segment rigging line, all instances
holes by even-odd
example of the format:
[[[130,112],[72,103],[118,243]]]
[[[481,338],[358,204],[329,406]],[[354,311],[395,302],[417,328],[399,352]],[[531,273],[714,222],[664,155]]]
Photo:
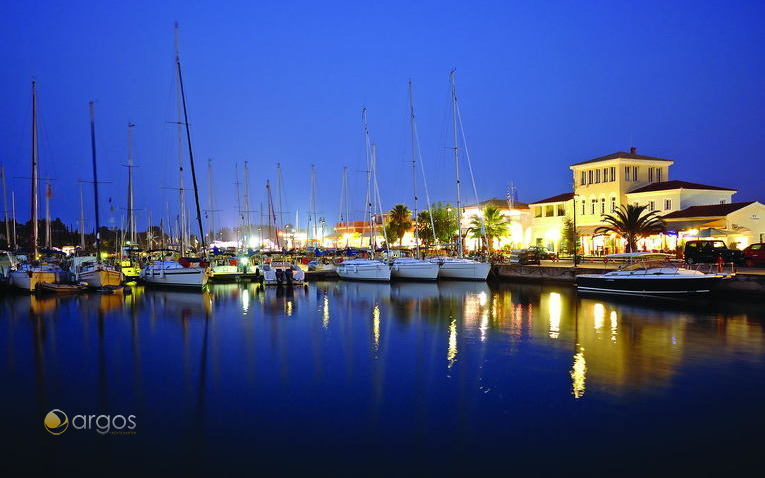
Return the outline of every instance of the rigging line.
[[[376,198],[377,206],[378,211],[382,219],[382,224],[383,234],[388,254],[390,253],[389,245],[383,212],[382,209],[382,205],[377,178],[376,165],[376,145],[373,145],[372,156],[372,172],[374,184],[374,189]]]
[[[463,141],[463,145],[470,175],[473,189],[477,207],[480,203],[480,201],[477,193],[477,189],[471,161],[469,151],[466,140],[459,104],[457,104],[457,116]],[[485,229],[485,222],[483,216],[481,218],[481,234],[485,239],[486,234]]]
[[[419,162],[423,178],[423,182],[431,225],[434,242],[438,242],[435,231],[434,221],[432,211],[432,206],[425,172],[418,129],[415,118],[413,125],[418,162]]]

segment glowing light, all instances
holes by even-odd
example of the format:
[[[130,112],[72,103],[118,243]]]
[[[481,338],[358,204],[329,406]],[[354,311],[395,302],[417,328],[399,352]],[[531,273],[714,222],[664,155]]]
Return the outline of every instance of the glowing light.
[[[449,335],[447,355],[448,367],[449,369],[455,363],[458,351],[457,344],[457,334],[456,319],[452,318],[449,327]]]
[[[322,323],[324,328],[327,329],[329,324],[330,315],[329,310],[329,303],[328,296],[324,294],[323,300],[323,304]]]
[[[373,309],[373,350],[377,351],[379,347],[380,337],[380,310],[378,305],[375,305]]]
[[[287,301],[286,304],[286,313],[288,317],[291,317],[293,312],[293,302],[291,301]]]
[[[241,257],[240,259],[239,257],[239,263],[242,265],[247,265],[249,262],[249,258],[245,257]]]
[[[549,297],[549,301],[548,305],[549,311],[550,328],[549,337],[554,339],[558,338],[560,330],[561,310],[561,295],[555,292],[551,292]]]
[[[612,341],[616,341],[616,337],[618,332],[618,324],[617,315],[615,311],[611,311],[610,315],[611,333],[611,339]]]
[[[587,369],[584,354],[584,348],[582,347],[574,356],[574,362],[570,374],[572,381],[572,393],[575,398],[581,398],[584,394],[585,390],[586,374]]]
[[[242,306],[243,314],[246,314],[248,311],[250,301],[250,297],[249,292],[247,289],[243,289],[241,297],[242,299]]]
[[[595,330],[599,330],[603,328],[605,319],[605,306],[601,303],[596,303],[593,310],[594,314],[594,326]]]
[[[486,305],[487,301],[487,294],[483,291],[478,294],[479,301],[479,305],[482,307]]]

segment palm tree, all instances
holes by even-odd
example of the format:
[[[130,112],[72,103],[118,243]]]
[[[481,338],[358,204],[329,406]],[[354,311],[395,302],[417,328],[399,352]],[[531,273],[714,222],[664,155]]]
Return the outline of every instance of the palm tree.
[[[389,215],[388,222],[389,231],[392,232],[399,241],[399,245],[401,247],[404,233],[412,227],[412,216],[411,212],[407,206],[403,204],[397,204],[390,210]]]
[[[483,210],[482,216],[477,215],[472,216],[469,229],[473,234],[474,237],[479,238],[485,237],[487,242],[487,246],[490,253],[492,252],[494,238],[500,237],[506,235],[508,231],[508,223],[501,210],[496,207],[488,204]]]
[[[622,206],[612,214],[603,215],[602,220],[608,225],[597,227],[594,234],[608,233],[613,232],[626,240],[628,252],[635,252],[637,241],[640,238],[665,231],[665,224],[656,211],[647,211],[648,205],[641,206],[629,204]]]

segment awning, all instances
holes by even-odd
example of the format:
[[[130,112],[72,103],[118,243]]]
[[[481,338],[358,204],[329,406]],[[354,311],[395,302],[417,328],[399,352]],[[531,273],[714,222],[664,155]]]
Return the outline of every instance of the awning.
[[[708,223],[716,222],[717,220],[703,219],[701,220],[670,221],[666,221],[665,223],[667,231],[677,232],[686,230],[691,229],[700,229],[704,225]]]

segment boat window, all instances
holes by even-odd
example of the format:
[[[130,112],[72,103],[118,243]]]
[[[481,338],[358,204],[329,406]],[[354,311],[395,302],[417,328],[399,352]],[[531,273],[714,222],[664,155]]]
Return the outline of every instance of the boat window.
[[[623,270],[628,271],[640,270],[647,269],[667,267],[667,263],[663,261],[657,260],[649,260],[651,261],[638,262],[624,267]]]

